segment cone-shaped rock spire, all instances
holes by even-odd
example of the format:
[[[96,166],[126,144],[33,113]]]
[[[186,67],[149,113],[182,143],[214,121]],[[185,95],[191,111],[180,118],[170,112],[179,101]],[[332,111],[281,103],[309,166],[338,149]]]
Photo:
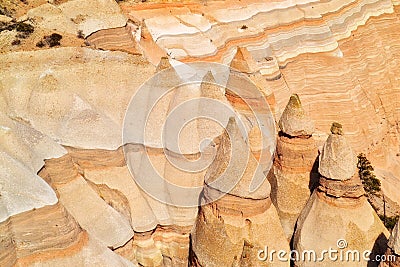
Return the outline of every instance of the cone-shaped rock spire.
[[[283,133],[294,137],[301,136],[307,136],[311,135],[314,131],[314,125],[310,118],[306,115],[303,108],[300,100],[297,94],[293,94],[290,98],[288,103],[283,113],[279,122],[279,126]]]
[[[165,69],[171,68],[172,66],[169,61],[169,58],[165,56],[162,56],[156,68],[156,73]]]
[[[214,77],[211,71],[208,71],[204,77],[203,78],[201,85],[201,96],[218,100],[226,101],[226,99],[221,87],[217,85]]]
[[[354,155],[344,137],[341,124],[335,123],[331,129],[331,133],[324,146],[320,159],[319,171],[322,176],[319,181],[319,187],[314,191],[300,215],[297,221],[293,242],[295,250],[301,255],[306,251],[314,250],[318,256],[327,247],[337,245],[341,250],[342,246],[338,241],[343,239],[347,251],[355,250],[359,251],[372,250],[377,255],[381,255],[385,252],[389,233],[378,216],[365,197],[363,187],[358,174],[355,170],[357,165]],[[295,266],[304,267],[327,266],[344,266],[342,262],[325,258],[317,265],[313,262],[297,260]],[[367,260],[352,260],[349,266],[360,267],[369,265]]]
[[[235,119],[236,118],[230,117],[226,130],[220,139],[220,144],[217,151],[216,158],[210,167],[205,177],[205,181],[209,186],[222,192],[229,193],[236,196],[248,198],[260,199],[267,198],[270,193],[270,185],[266,179],[261,167],[258,162],[251,153],[249,145],[246,143]],[[258,189],[254,191],[251,186],[253,181],[263,181],[262,185],[258,187]]]
[[[257,64],[252,56],[248,50],[244,47],[238,47],[235,55],[230,65],[230,67],[231,67],[241,72],[246,73],[253,73],[257,71],[258,70],[257,65]]]
[[[356,172],[357,164],[357,159],[343,134],[342,126],[338,123],[333,123],[331,129],[331,133],[325,143],[322,152],[320,156],[319,165],[319,173],[323,176],[335,180],[347,180],[351,178]]]
[[[260,261],[257,256],[260,250],[266,247],[276,251],[289,249],[289,245],[286,239],[275,208],[269,197],[270,186],[266,179],[256,191],[250,192],[250,182],[255,178],[265,178],[243,137],[240,129],[235,119],[231,117],[224,133],[220,138],[217,154],[206,175],[206,183],[204,187],[201,202],[207,199],[207,204],[200,207],[196,222],[191,234],[191,249],[189,261],[189,266],[203,267],[208,266],[269,266],[268,262]],[[289,262],[277,262],[273,266],[289,267]],[[220,192],[229,192],[221,196]],[[215,199],[215,194],[222,197]],[[233,190],[228,190],[233,186]]]
[[[300,100],[297,95],[293,95],[290,100],[279,123],[281,128],[285,134],[278,135],[276,153],[272,171],[269,173],[268,178],[271,184],[271,197],[273,202],[276,207],[284,230],[289,241],[294,233],[295,224],[299,215],[307,202],[313,189],[315,188],[319,175],[313,167],[318,155],[318,149],[312,136],[313,128],[313,123],[310,119],[306,117],[302,109]]]

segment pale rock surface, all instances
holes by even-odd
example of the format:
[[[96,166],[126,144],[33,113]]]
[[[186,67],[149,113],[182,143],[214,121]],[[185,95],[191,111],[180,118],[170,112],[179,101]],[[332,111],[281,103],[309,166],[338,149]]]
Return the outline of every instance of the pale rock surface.
[[[104,29],[123,27],[127,22],[127,18],[122,14],[117,2],[110,0],[71,0],[59,5],[55,5],[48,3],[42,5],[36,8],[29,10],[26,17],[31,19],[42,28],[50,29],[51,30],[56,29],[59,31],[76,35],[79,30],[86,37],[95,32]]]
[[[44,160],[50,158],[59,157],[66,153],[66,150],[52,140],[47,136],[37,131],[23,121],[13,120],[1,113],[0,120],[0,164],[3,168],[0,168],[0,223],[12,216],[27,211],[40,208],[49,205],[54,205],[58,202],[55,192],[36,174],[44,164]]]
[[[74,147],[97,149],[98,148],[114,150],[123,144],[121,133],[125,112],[130,99],[140,85],[151,76],[155,68],[140,56],[135,56],[120,52],[97,51],[85,48],[58,48],[31,52],[19,52],[0,55],[0,60],[6,68],[0,68],[0,86],[4,92],[0,98],[2,112],[13,118],[20,119],[30,123],[33,128],[61,144]],[[133,81],[132,76],[136,77]]]

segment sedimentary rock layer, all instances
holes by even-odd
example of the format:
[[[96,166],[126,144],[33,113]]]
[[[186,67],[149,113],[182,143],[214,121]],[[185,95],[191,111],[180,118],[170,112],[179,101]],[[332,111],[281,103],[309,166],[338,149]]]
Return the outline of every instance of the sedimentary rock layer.
[[[40,208],[15,215],[0,224],[0,232],[3,237],[0,243],[0,266],[64,266],[68,265],[77,266],[134,266],[130,262],[114,253],[106,247],[94,237],[90,235],[79,226],[75,220],[59,202],[57,204]],[[34,216],[36,223],[31,223]]]
[[[328,4],[324,2],[285,1],[275,2],[244,1],[240,2],[224,1],[224,3],[210,2],[205,6],[198,4],[178,4],[166,6],[162,5],[123,5],[123,10],[131,17],[137,19],[144,19],[156,43],[168,51],[173,57],[188,60],[197,58],[228,63],[232,57],[236,46],[248,46],[261,64],[263,58],[272,56],[276,58],[279,65],[302,53],[334,51],[338,55],[342,54],[338,48],[338,41],[350,36],[351,31],[364,24],[370,17],[393,12],[392,2],[388,0],[380,1],[356,1],[349,3],[345,1],[333,1]]]
[[[86,38],[87,42],[96,49],[105,50],[118,51],[122,51],[133,54],[141,54],[140,50],[138,49],[134,34],[136,28],[133,24],[129,24],[123,27],[106,29],[98,31],[92,34]]]

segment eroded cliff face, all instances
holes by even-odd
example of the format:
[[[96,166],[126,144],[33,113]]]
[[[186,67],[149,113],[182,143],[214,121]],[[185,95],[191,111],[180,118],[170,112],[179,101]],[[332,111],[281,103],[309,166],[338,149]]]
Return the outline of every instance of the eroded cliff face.
[[[346,149],[367,154],[381,180],[384,194],[399,205],[400,106],[399,61],[400,55],[399,2],[385,0],[365,1],[301,2],[219,1],[180,3],[144,3],[72,0],[48,3],[36,1],[6,5],[17,10],[0,17],[0,22],[10,23],[13,18],[26,21],[36,28],[28,38],[19,38],[17,30],[1,30],[0,36],[0,105],[0,204],[0,266],[45,266],[187,266],[189,258],[192,266],[225,266],[233,263],[239,266],[258,266],[268,263],[258,261],[256,253],[266,245],[287,250],[297,216],[302,209],[294,239],[294,248],[300,250],[335,245],[340,233],[347,239],[350,248],[369,249],[376,244],[383,247],[388,234],[365,198],[353,164],[343,171],[351,154],[341,151],[339,168],[321,168],[321,181],[314,184],[313,160],[324,143],[332,121],[342,122],[349,145]],[[271,193],[267,180],[262,194],[249,196],[243,193],[248,181],[244,181],[231,193],[200,208],[174,208],[150,197],[133,180],[123,153],[124,148],[132,153],[134,163],[145,166],[143,158],[146,153],[156,169],[172,182],[182,185],[203,187],[205,174],[215,172],[216,168],[188,174],[168,162],[168,157],[180,158],[181,154],[174,151],[167,153],[157,136],[162,123],[154,123],[146,143],[124,145],[121,134],[125,112],[131,97],[143,83],[155,73],[169,68],[177,60],[183,62],[208,61],[230,64],[232,68],[228,85],[236,86],[240,74],[246,75],[259,90],[261,98],[252,98],[243,87],[240,96],[214,85],[216,78],[208,72],[201,87],[186,87],[193,92],[172,94],[157,107],[151,120],[162,122],[166,114],[181,103],[196,96],[209,97],[230,105],[245,124],[248,135],[243,142],[250,146],[252,162],[246,168],[253,171],[257,162],[266,167],[273,163],[269,153],[275,149],[255,124],[251,112],[243,99],[260,108],[263,101],[268,103],[283,134],[277,135],[277,150],[271,178]],[[182,140],[183,154],[189,158],[197,158],[200,137],[221,135],[224,129],[197,119],[186,131]],[[301,95],[303,112],[315,125],[315,130],[307,123],[299,123],[305,118],[294,112],[285,112],[285,106],[293,93]],[[36,43],[55,30],[63,36],[60,48],[37,47]],[[386,255],[398,255],[395,229]],[[216,188],[205,183],[202,199],[213,198]],[[397,266],[398,262],[384,262],[382,266]],[[21,40],[20,46],[10,44],[16,39]],[[214,139],[217,150],[221,148],[218,139]],[[307,202],[314,185],[318,186]],[[335,132],[331,138],[341,140]],[[164,87],[174,82],[165,81]]]

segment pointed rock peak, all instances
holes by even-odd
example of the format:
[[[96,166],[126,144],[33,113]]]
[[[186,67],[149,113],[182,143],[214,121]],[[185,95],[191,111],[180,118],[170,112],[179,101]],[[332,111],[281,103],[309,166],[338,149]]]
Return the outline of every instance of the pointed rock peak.
[[[343,135],[343,129],[341,124],[336,122],[333,122],[330,130],[331,132],[331,134],[342,135]]]
[[[210,83],[214,83],[216,82],[214,77],[211,71],[208,71],[204,77],[203,78],[203,82]]]
[[[238,47],[235,55],[230,65],[231,68],[235,69],[244,73],[253,73],[257,71],[258,71],[258,69],[257,64],[252,56],[248,50],[244,47]]]
[[[396,255],[400,255],[400,219],[392,231],[389,241],[388,245]]]
[[[156,68],[156,72],[163,71],[161,70],[167,69],[172,67],[172,66],[169,61],[169,58],[165,56],[162,56]]]
[[[314,131],[314,124],[308,116],[306,116],[299,97],[297,94],[291,96],[278,124],[282,132],[288,135],[293,137],[306,136],[311,136]]]
[[[348,180],[356,173],[357,163],[357,159],[346,139],[343,135],[343,131],[339,123],[333,123],[331,129],[331,133],[327,139],[324,145],[319,161],[319,173],[323,176],[329,179],[336,180],[342,180],[340,181]]]
[[[262,199],[267,198],[270,193],[270,185],[263,172],[262,168],[252,154],[244,138],[234,117],[231,117],[226,127],[226,130],[220,138],[219,146],[216,155],[215,159],[209,168],[205,177],[205,181],[207,185],[222,192],[245,198]]]
[[[201,88],[201,96],[214,99],[225,101],[225,96],[224,92],[220,86],[216,84],[215,78],[214,77],[211,71],[209,71],[203,78],[200,88]]]
[[[243,138],[238,125],[236,121],[235,117],[230,117],[228,123],[226,127],[226,132],[232,136],[233,138],[237,137],[241,137],[243,140]]]
[[[142,33],[146,32],[144,33],[149,33],[149,31],[147,27],[146,23],[144,19],[143,18],[140,24],[141,26],[141,31]]]
[[[297,109],[302,109],[302,105],[299,97],[297,94],[293,94],[290,98],[288,103],[287,106],[290,107]]]
[[[250,131],[248,137],[248,142],[252,151],[259,151],[263,149],[263,136],[261,131],[259,127],[258,126],[254,126]]]

